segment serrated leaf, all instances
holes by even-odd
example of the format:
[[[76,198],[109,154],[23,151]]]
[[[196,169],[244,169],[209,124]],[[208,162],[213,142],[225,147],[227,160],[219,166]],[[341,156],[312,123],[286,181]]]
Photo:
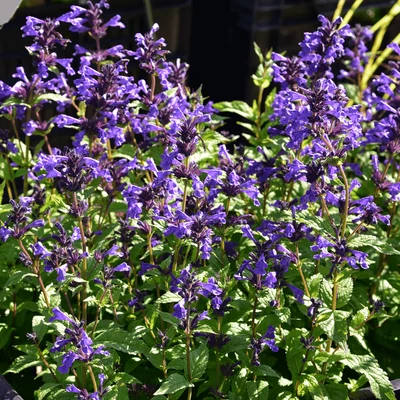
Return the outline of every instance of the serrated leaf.
[[[327,334],[327,336],[337,343],[341,342],[346,340],[347,332],[347,319],[351,313],[339,310],[334,310],[326,309],[319,314],[317,322],[319,327]]]
[[[204,373],[207,367],[209,356],[209,351],[206,344],[202,343],[196,350],[190,352],[190,359],[191,373],[192,381],[196,381],[200,380]],[[187,368],[185,363],[185,374],[187,377]]]
[[[253,44],[254,50],[259,59],[259,62],[262,63],[263,63],[264,59],[264,56],[260,48],[256,42],[253,42]]]
[[[37,366],[42,364],[42,362],[39,357],[36,353],[30,354],[25,354],[16,358],[10,367],[5,373],[14,373],[16,374],[20,372],[25,369]]]
[[[268,398],[269,393],[268,382],[264,381],[258,381],[254,382],[250,381],[251,382],[246,382],[247,392],[250,400],[251,399],[258,399],[267,400]]]
[[[368,355],[354,355],[341,352],[338,356],[338,361],[359,373],[360,374],[364,374],[367,378],[373,393],[377,399],[394,400],[396,399],[392,386],[386,373],[379,365],[376,359]]]
[[[351,327],[355,329],[365,322],[369,315],[369,311],[368,307],[365,307],[360,310],[358,310],[356,314],[353,317],[351,323]]]
[[[153,394],[155,395],[172,394],[177,392],[180,390],[185,389],[189,387],[193,387],[195,385],[191,384],[184,376],[174,373],[176,374],[171,374],[162,384],[160,388]]]
[[[303,375],[299,377],[299,383],[298,387],[297,392],[300,396],[304,396],[308,394],[309,393],[318,393],[319,385],[320,387],[318,380],[312,375]]]
[[[350,300],[352,296],[353,290],[353,280],[351,277],[347,277],[340,280],[337,284],[338,286],[336,304],[336,308],[340,308],[346,305]],[[323,278],[320,285],[320,297],[325,304],[330,307],[332,303],[332,299],[333,283]]]
[[[35,274],[24,271],[17,271],[11,276],[10,277],[5,284],[4,287],[8,287],[8,286],[17,284],[22,282],[25,278],[29,277],[36,278],[36,276]]]
[[[353,285],[353,280],[350,276],[346,278],[342,279],[338,282],[338,290],[336,306],[338,308],[340,308],[348,304],[352,296],[354,283]]]
[[[129,333],[121,329],[111,329],[111,330],[103,332],[95,338],[94,342],[100,344],[104,345],[109,348],[112,348],[116,350],[121,351],[128,354],[133,354],[144,353],[148,352],[148,348],[139,338],[135,333]]]
[[[129,395],[127,387],[124,385],[114,385],[111,390],[104,395],[103,398],[105,400],[129,400]]]
[[[48,382],[50,383],[46,383],[40,387],[36,392],[35,390],[35,396],[36,400],[43,400],[48,394],[53,392],[56,387],[61,385],[58,383],[54,383]]]
[[[387,255],[392,255],[394,254],[399,255],[400,251],[394,248],[391,244],[372,235],[355,235],[349,242],[349,247],[356,249],[363,247],[372,247],[380,253]]]
[[[32,324],[33,332],[35,332],[39,343],[41,342],[44,336],[47,332],[49,327],[45,322],[45,317],[43,316],[34,316],[32,320]]]
[[[330,307],[332,303],[332,298],[333,284],[329,281],[326,279],[322,279],[320,283],[319,297],[324,303],[327,307]]]
[[[243,101],[235,100],[236,101],[228,102],[227,101],[216,103],[212,106],[222,112],[231,112],[239,115],[247,119],[251,120],[255,120],[256,117],[253,110],[247,103]]]
[[[156,303],[160,304],[171,303],[176,303],[182,300],[182,297],[179,295],[175,293],[169,292],[167,292],[157,299]]]
[[[296,218],[299,222],[305,223],[306,225],[307,226],[311,228],[317,233],[325,234],[328,233],[334,234],[331,224],[325,219],[321,217],[311,214],[311,212],[307,210],[308,211],[302,211],[297,213]]]
[[[319,298],[319,292],[321,283],[323,278],[322,274],[319,273],[314,275],[307,279],[307,284],[310,294],[310,298]]]

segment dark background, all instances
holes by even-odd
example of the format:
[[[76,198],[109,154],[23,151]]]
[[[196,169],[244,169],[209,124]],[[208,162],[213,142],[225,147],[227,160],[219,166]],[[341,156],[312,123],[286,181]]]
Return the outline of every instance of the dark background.
[[[286,51],[288,55],[296,54],[299,50],[298,44],[303,38],[304,32],[315,30],[318,25],[317,16],[321,13],[328,17],[332,16],[336,6],[337,0],[152,0],[154,21],[160,24],[160,36],[165,37],[172,59],[179,58],[191,64],[188,86],[196,88],[203,84],[203,94],[215,101],[239,99],[250,101],[255,97],[250,77],[257,67],[257,59],[253,51],[253,42],[257,42],[264,52],[271,48],[279,52]],[[31,43],[31,38],[21,38],[21,28],[28,14],[39,18],[56,17],[68,11],[71,4],[76,4],[79,0],[72,2],[68,0],[24,0],[26,6],[19,9],[12,20],[0,30],[0,79],[8,83],[14,83],[12,76],[17,66],[23,65],[29,73],[31,69],[31,60],[24,47]],[[135,49],[134,33],[148,31],[148,24],[142,0],[109,0],[111,7],[104,16],[104,20],[116,14],[120,14],[126,27],[125,31],[115,28],[109,29],[109,36],[102,43],[102,47],[123,44],[125,48]],[[381,18],[395,0],[364,0],[362,7],[355,17],[355,21],[369,26]],[[91,41],[87,37],[72,34],[66,30],[62,32],[74,42],[91,48]],[[388,42],[396,35],[400,21],[398,19],[386,36]],[[131,71],[136,78],[141,76],[134,63],[130,63]],[[354,1],[346,1],[345,10],[349,8]]]
[[[299,52],[298,44],[303,38],[304,32],[314,30],[318,27],[317,17],[321,12],[328,17],[332,15],[336,6],[336,0],[158,0],[152,0],[154,20],[160,24],[160,36],[165,37],[171,54],[171,59],[179,58],[191,64],[188,85],[194,89],[203,84],[203,94],[214,101],[242,99],[250,102],[256,95],[249,76],[256,71],[257,61],[253,51],[253,41],[257,42],[264,52],[272,47],[277,51],[292,55]],[[48,17],[54,18],[68,11],[71,4],[40,0],[29,0],[32,6],[19,9],[12,20],[0,30],[0,79],[11,85],[16,82],[12,76],[17,66],[23,66],[28,73],[32,72],[32,61],[24,47],[32,43],[31,38],[22,38],[21,26],[25,24],[26,15],[32,15],[42,19]],[[119,13],[126,27],[125,31],[111,27],[109,36],[102,43],[103,49],[121,43],[126,49],[135,49],[134,33],[148,31],[148,24],[142,0],[110,0],[110,9],[104,16],[104,20]],[[364,0],[363,6],[353,20],[371,26],[386,13],[393,1],[382,1]],[[7,379],[25,400],[31,399],[33,390],[40,385],[40,379],[34,380],[36,371],[29,369],[21,373],[27,385],[20,386],[21,377],[10,374],[5,375]],[[65,23],[61,30],[64,36],[70,38],[74,44],[78,43],[89,48],[94,44],[85,36],[69,33]],[[63,132],[52,132],[50,138],[53,146],[62,147],[67,137],[63,137]],[[392,24],[385,38],[388,43],[399,32],[399,19]],[[129,68],[137,80],[142,76],[135,62],[131,62]],[[0,360],[0,368],[3,372],[12,360],[6,357]],[[63,56],[71,56],[72,51],[70,47]],[[347,0],[346,4],[347,10],[353,2]]]

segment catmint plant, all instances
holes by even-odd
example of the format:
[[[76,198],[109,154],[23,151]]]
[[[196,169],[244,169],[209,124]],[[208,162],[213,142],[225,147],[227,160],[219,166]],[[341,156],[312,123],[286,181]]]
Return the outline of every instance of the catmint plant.
[[[134,35],[132,50],[119,45],[107,48],[109,31],[125,28],[119,15],[104,18],[113,5],[102,0],[75,7],[57,19],[28,18],[22,29],[34,67],[31,76],[18,66],[11,86],[0,81],[0,115],[8,126],[0,132],[2,173],[0,218],[1,262],[0,353],[8,365],[0,373],[24,374],[24,381],[36,372],[37,399],[255,399],[346,398],[368,382],[377,398],[395,399],[389,379],[398,372],[395,333],[398,323],[398,202],[400,198],[398,147],[398,83],[400,66],[396,60],[361,87],[373,59],[368,48],[375,28],[351,27],[340,18],[319,17],[320,27],[314,32],[306,33],[296,56],[264,53],[255,45],[260,64],[252,79],[260,92],[251,106],[242,101],[207,103],[200,90],[187,87],[188,63],[170,59],[167,42],[158,35],[159,25]],[[241,137],[223,132],[226,112],[241,115]],[[60,149],[48,138],[62,128],[74,134],[70,146]],[[71,42],[63,28],[85,37],[85,47]],[[131,64],[142,69],[143,80],[130,75]],[[73,51],[72,59],[58,55],[65,46]],[[390,350],[383,357],[376,342]],[[400,56],[396,41],[388,47]],[[41,137],[40,144],[33,146],[32,136]],[[49,118],[48,104],[56,105]]]

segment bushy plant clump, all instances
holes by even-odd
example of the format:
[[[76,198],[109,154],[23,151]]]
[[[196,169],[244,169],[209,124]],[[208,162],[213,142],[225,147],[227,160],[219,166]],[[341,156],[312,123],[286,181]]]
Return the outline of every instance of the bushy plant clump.
[[[102,16],[107,0],[71,7],[71,11],[54,20],[28,17],[22,33],[32,41],[28,49],[33,59],[35,72],[29,77],[22,67],[17,68],[13,87],[0,81],[0,116],[8,122],[9,130],[1,130],[1,264],[0,348],[8,365],[2,372],[20,374],[24,369],[36,367],[43,384],[35,393],[37,399],[264,399],[343,399],[368,382],[377,399],[395,399],[388,375],[399,373],[396,356],[400,296],[397,204],[400,200],[400,71],[398,39],[390,45],[383,57],[395,54],[384,68],[382,54],[369,51],[374,29],[347,26],[340,17],[330,21],[321,15],[318,31],[306,34],[296,58],[255,49],[261,63],[253,78],[260,94],[251,106],[241,101],[217,103],[205,101],[200,90],[186,88],[187,63],[169,61],[165,40],[157,37],[157,24],[148,33],[135,35],[137,49],[103,48],[102,41],[110,28],[125,28],[118,15],[105,22]],[[90,49],[76,44],[74,58],[59,58],[57,49],[73,45],[58,32],[61,24],[93,39]],[[71,148],[52,148],[49,138],[59,127],[75,132]],[[240,138],[223,130],[228,112],[239,114],[244,132]],[[128,73],[129,63],[136,63],[148,74],[148,80],[137,80]],[[50,107],[56,108],[55,116],[45,119]],[[375,344],[385,346],[387,357]]]

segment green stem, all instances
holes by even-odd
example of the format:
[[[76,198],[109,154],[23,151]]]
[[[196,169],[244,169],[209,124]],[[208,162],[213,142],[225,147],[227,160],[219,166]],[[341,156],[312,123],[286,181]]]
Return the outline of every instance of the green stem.
[[[98,391],[97,384],[92,368],[89,364],[88,366],[89,374],[90,374],[94,390],[94,392],[97,392]]]
[[[190,351],[191,331],[190,322],[191,324],[190,317],[190,312],[191,310],[190,305],[187,310],[186,323],[186,328],[185,332],[186,338],[186,352],[187,374],[188,380],[191,384],[192,378],[191,370]],[[191,400],[192,396],[192,387],[189,387],[188,390],[187,400]]]
[[[298,264],[297,263],[299,273],[301,278],[306,295],[310,298],[311,297],[310,294],[306,280],[302,270],[302,265],[300,261],[299,252],[298,243],[296,243],[296,256]]]
[[[257,292],[255,292],[254,297],[253,309],[252,314],[252,320],[251,324],[252,330],[252,335],[255,340],[257,335],[256,330],[256,325],[255,321],[258,302]]]
[[[82,299],[81,297],[82,305],[82,318],[84,322],[85,328],[87,324],[87,308],[86,295],[87,287],[86,282],[83,282],[82,287]],[[82,219],[78,217],[80,234],[82,243],[82,249],[84,253],[87,251],[86,239],[83,224]],[[85,280],[87,279],[87,259],[85,256],[82,261],[81,277]],[[76,192],[73,192],[73,202],[76,209],[78,208],[78,204]]]
[[[337,276],[338,278],[338,270],[339,269],[335,268],[333,280],[334,280],[334,283],[332,297],[332,303],[331,307],[332,311],[336,310],[337,301],[338,285]],[[328,339],[326,349],[326,353],[330,353],[331,348],[332,344],[332,339]],[[326,374],[327,369],[327,365],[328,361],[323,364],[322,370],[324,375]]]

